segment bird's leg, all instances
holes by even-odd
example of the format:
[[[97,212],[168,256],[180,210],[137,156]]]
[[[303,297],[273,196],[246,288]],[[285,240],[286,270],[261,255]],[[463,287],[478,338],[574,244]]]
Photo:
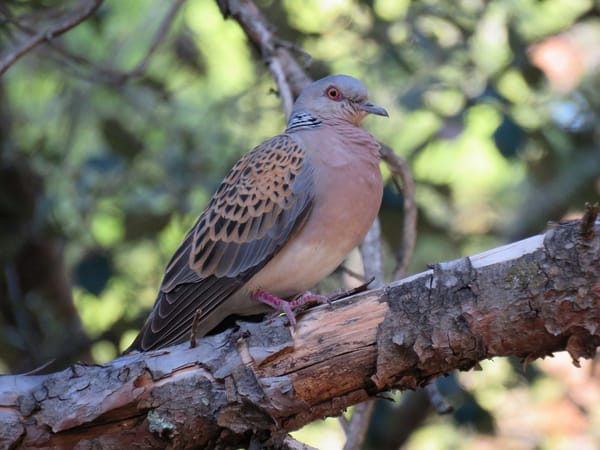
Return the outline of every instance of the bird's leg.
[[[284,312],[288,318],[291,325],[295,328],[297,322],[296,321],[294,312],[293,312],[289,302],[276,296],[269,293],[261,290],[257,290],[252,294],[252,298],[257,301],[259,301],[268,305],[274,309],[280,312]]]
[[[368,289],[368,285],[375,279],[371,279],[360,285],[354,288],[344,290],[344,289],[339,290],[327,296],[313,293],[308,291],[300,295],[289,301],[278,297],[265,291],[259,290],[255,291],[252,295],[253,300],[259,301],[268,305],[279,312],[285,313],[289,320],[291,325],[295,328],[297,322],[295,316],[294,310],[302,312],[311,306],[326,303],[331,305],[333,301],[350,296]]]
[[[288,318],[291,326],[295,328],[297,322],[295,316],[294,310],[299,309],[303,310],[310,306],[327,302],[329,301],[329,297],[322,295],[307,292],[289,301],[285,300],[261,290],[257,290],[252,294],[252,298],[257,301],[264,303],[281,312],[284,312]]]

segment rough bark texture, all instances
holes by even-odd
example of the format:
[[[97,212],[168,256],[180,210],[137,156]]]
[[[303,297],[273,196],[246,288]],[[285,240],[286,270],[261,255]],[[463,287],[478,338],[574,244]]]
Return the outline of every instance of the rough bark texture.
[[[436,265],[430,270],[376,290],[310,310],[302,316],[292,335],[283,317],[257,324],[241,323],[238,329],[200,340],[193,350],[186,344],[160,351],[125,356],[104,365],[76,365],[56,374],[37,376],[5,376],[0,378],[0,448],[232,448],[248,445],[251,439],[264,445],[281,445],[286,433],[318,418],[340,414],[343,409],[389,389],[411,389],[452,370],[476,368],[479,361],[496,356],[517,355],[528,361],[563,350],[569,351],[574,360],[592,357],[600,341],[600,223],[581,227],[581,222],[573,222],[556,227],[541,235],[468,258]]]

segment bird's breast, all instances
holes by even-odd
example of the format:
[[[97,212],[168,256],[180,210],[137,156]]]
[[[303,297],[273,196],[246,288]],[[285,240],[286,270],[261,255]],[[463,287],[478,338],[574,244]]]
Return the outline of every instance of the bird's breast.
[[[261,289],[283,297],[293,295],[309,289],[336,269],[351,250],[361,242],[377,215],[381,202],[383,185],[377,153],[378,148],[364,148],[359,145],[348,148],[342,140],[337,142],[329,136],[319,140],[319,148],[307,154],[314,169],[313,177],[314,203],[311,212],[305,224],[270,262],[247,284],[250,290]],[[374,140],[369,145],[377,146]]]

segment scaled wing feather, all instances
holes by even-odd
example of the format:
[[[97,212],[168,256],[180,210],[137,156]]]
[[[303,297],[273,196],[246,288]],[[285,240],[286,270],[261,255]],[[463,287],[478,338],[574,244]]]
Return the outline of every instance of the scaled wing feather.
[[[196,310],[201,310],[199,321],[211,314],[263,267],[305,222],[311,209],[313,200],[313,172],[311,164],[305,153],[292,138],[284,134],[267,140],[240,159],[224,180],[213,197],[168,264],[155,306],[142,330],[130,348],[144,350],[162,347],[183,341],[188,337]],[[211,330],[200,330],[202,335]]]

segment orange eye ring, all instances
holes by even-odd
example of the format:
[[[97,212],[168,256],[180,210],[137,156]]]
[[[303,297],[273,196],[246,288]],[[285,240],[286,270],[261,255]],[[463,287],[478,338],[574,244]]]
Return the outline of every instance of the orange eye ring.
[[[332,100],[338,101],[342,99],[342,95],[340,91],[335,87],[331,86],[327,88],[326,93],[327,97]]]

